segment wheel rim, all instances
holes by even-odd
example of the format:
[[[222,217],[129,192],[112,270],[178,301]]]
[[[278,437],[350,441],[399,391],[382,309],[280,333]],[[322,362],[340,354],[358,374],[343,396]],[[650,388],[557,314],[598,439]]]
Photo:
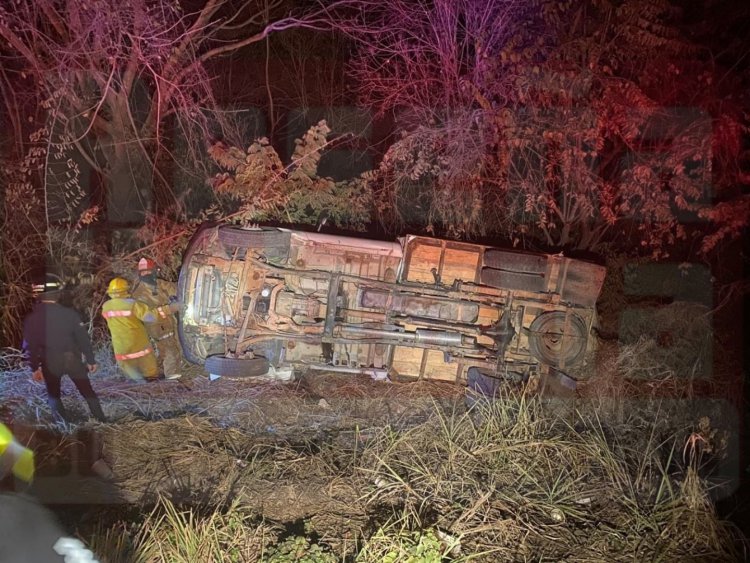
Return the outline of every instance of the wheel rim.
[[[557,311],[541,313],[535,318],[530,327],[529,341],[531,354],[541,362],[556,367],[570,366],[579,362],[583,357],[586,347],[586,328],[582,319],[578,315],[571,313],[567,316],[565,312]]]

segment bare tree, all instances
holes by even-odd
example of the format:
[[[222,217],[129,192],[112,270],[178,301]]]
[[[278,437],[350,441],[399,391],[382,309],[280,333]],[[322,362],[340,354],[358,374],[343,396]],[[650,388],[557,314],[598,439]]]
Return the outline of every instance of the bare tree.
[[[415,207],[421,216],[416,221],[429,230],[443,230],[452,236],[462,236],[476,232],[481,220],[482,200],[481,183],[486,174],[487,152],[494,139],[493,109],[487,101],[504,80],[500,74],[492,76],[488,69],[514,35],[522,4],[515,0],[436,0],[428,2],[403,0],[394,0],[372,6],[344,30],[350,33],[358,48],[349,70],[359,86],[360,101],[380,115],[392,114],[405,136],[396,142],[387,153],[380,168],[378,192],[382,216],[395,223],[414,222]],[[405,218],[400,211],[405,208],[413,215]]]
[[[346,0],[290,16],[280,0],[252,1],[206,0],[193,10],[184,10],[180,1],[146,0],[89,0],[20,0],[0,6],[0,35],[4,40],[0,51],[5,57],[5,67],[15,74],[15,82],[35,92],[46,113],[50,134],[58,145],[75,148],[106,181],[110,219],[131,221],[139,218],[150,205],[151,186],[171,197],[170,180],[163,175],[166,162],[184,167],[201,160],[197,155],[215,135],[239,142],[231,133],[231,126],[217,109],[209,63],[289,28],[324,28],[331,13],[347,4]],[[169,140],[177,135],[188,139],[189,155],[176,158]],[[175,199],[167,196],[163,204]]]

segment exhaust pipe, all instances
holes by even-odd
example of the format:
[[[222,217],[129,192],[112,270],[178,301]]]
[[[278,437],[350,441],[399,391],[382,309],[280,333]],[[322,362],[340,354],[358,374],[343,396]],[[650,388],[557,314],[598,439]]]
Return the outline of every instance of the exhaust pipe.
[[[342,327],[342,331],[368,337],[384,338],[389,340],[393,339],[412,342],[419,344],[439,345],[446,346],[467,348],[476,346],[476,337],[469,336],[456,332],[431,330],[427,329],[417,329],[416,332],[396,332],[379,329],[375,329],[356,327]]]

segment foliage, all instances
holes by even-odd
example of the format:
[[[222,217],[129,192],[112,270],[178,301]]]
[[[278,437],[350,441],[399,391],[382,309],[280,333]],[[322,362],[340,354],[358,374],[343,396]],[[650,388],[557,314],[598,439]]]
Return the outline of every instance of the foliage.
[[[690,234],[685,225],[703,218],[714,222],[717,233],[704,241],[706,253],[723,237],[736,236],[750,216],[745,206],[736,209],[733,203],[711,210],[711,201],[736,197],[738,183],[748,183],[739,168],[742,135],[749,129],[739,101],[746,94],[738,74],[710,56],[710,32],[694,33],[687,15],[667,1],[627,0],[615,3],[538,0],[529,3],[440,0],[427,4],[395,0],[363,15],[361,33],[352,33],[360,48],[351,69],[358,80],[362,101],[382,113],[396,113],[403,136],[391,146],[371,182],[380,208],[393,225],[403,221],[456,235],[504,235],[516,244],[534,242],[550,247],[597,249],[612,241],[627,249],[632,243],[659,257]],[[426,209],[416,218],[406,205],[417,191]]]
[[[297,138],[291,164],[283,166],[280,157],[266,138],[257,139],[246,151],[217,142],[209,149],[209,153],[218,165],[226,171],[215,176],[211,184],[217,195],[223,197],[227,208],[236,210],[229,213],[230,217],[239,222],[274,221],[296,224],[302,223],[315,224],[323,213],[333,223],[346,228],[362,229],[369,220],[371,198],[367,187],[366,176],[338,182],[318,175],[317,168],[323,151],[331,145],[328,137],[330,130],[324,120],[309,129],[302,139]]]
[[[160,276],[168,280],[177,281],[184,251],[195,230],[204,222],[222,220],[223,212],[218,206],[212,205],[189,217],[175,207],[163,213],[147,213],[144,224],[135,233],[136,244],[126,240],[119,240],[119,246],[114,246],[114,256],[111,266],[112,271],[122,274],[126,277],[132,277],[138,260],[145,256],[155,261],[160,270]],[[131,250],[133,246],[138,247],[136,251]]]
[[[328,17],[347,4],[345,0],[326,7],[289,13],[279,0],[260,5],[248,2],[238,7],[228,0],[208,0],[196,6],[178,1],[136,0],[123,3],[118,0],[20,0],[0,6],[0,36],[4,40],[0,52],[5,56],[14,88],[36,101],[56,100],[40,114],[42,122],[55,121],[90,167],[102,177],[107,188],[109,217],[121,221],[135,221],[155,203],[164,208],[174,203],[175,195],[167,173],[173,168],[191,168],[201,163],[206,140],[219,137],[237,140],[237,126],[226,118],[215,98],[214,81],[208,63],[265,40],[269,35],[293,28],[318,29],[326,24],[320,16]],[[184,159],[174,152],[174,141],[184,142],[190,157]],[[27,108],[11,107],[9,113],[14,116]],[[155,187],[156,201],[151,201],[151,184]],[[6,97],[7,103],[16,104],[16,98]]]
[[[717,226],[716,230],[704,239],[703,245],[706,250],[713,250],[724,239],[739,239],[745,232],[750,221],[750,196],[744,195],[729,201],[723,201],[711,207],[700,210],[700,216],[710,221]]]
[[[309,539],[303,536],[290,536],[269,550],[264,560],[270,563],[335,563],[338,559],[332,554],[319,545],[311,543]]]
[[[217,510],[203,517],[195,508],[180,509],[168,499],[162,497],[156,506],[134,530],[123,523],[97,529],[88,545],[95,554],[106,554],[106,561],[113,563],[153,563],[158,562],[181,563],[192,563],[198,561],[209,563],[241,563],[260,560],[266,545],[275,541],[278,532],[271,526],[255,522],[236,502],[223,510]]]
[[[296,140],[291,163],[286,167],[267,138],[257,139],[245,151],[218,141],[208,148],[208,153],[220,169],[225,170],[212,178],[209,183],[214,195],[215,202],[192,216],[174,206],[162,213],[148,213],[144,224],[136,233],[138,251],[131,253],[132,241],[122,240],[114,249],[115,256],[110,267],[115,272],[131,275],[135,264],[141,256],[147,256],[157,261],[165,277],[176,280],[181,263],[182,254],[192,234],[201,223],[208,221],[231,221],[246,223],[277,221],[287,223],[315,224],[323,214],[330,222],[347,228],[362,229],[369,221],[371,201],[364,177],[338,182],[317,175],[317,168],[321,155],[331,144],[327,139],[331,129],[322,121],[307,131],[303,138]]]
[[[708,307],[693,303],[676,301],[670,305],[658,308],[640,308],[623,313],[619,334],[620,350],[618,368],[630,378],[639,378],[653,381],[667,378],[690,379],[708,378],[712,376],[715,339],[712,314]]]
[[[0,241],[0,301],[3,310],[1,326],[3,341],[17,345],[21,342],[21,317],[29,309],[31,297],[30,287],[33,280],[45,272],[55,273],[63,278],[68,286],[75,289],[79,284],[89,282],[83,265],[89,264],[98,253],[96,242],[90,239],[88,229],[99,217],[99,208],[87,201],[80,185],[78,164],[70,157],[72,145],[69,138],[52,134],[48,129],[42,128],[31,135],[28,149],[21,162],[7,162],[2,168],[2,181],[5,187],[0,209],[0,220],[3,226],[3,235]]]
[[[442,563],[454,546],[445,547],[432,529],[428,529],[423,532],[417,531],[411,532],[403,528],[399,530],[396,525],[388,525],[378,529],[367,541],[357,556],[356,561],[360,563],[372,562],[395,563],[399,562],[410,563]]]

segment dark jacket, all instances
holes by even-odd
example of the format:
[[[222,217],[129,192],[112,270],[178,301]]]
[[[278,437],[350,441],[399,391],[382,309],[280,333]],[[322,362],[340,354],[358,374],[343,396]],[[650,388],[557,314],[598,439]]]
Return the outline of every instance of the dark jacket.
[[[28,350],[32,371],[43,365],[52,366],[63,365],[71,354],[77,359],[83,354],[88,364],[95,364],[95,359],[90,339],[78,313],[74,310],[56,303],[47,303],[41,302],[36,304],[34,308],[24,321],[24,337]]]

